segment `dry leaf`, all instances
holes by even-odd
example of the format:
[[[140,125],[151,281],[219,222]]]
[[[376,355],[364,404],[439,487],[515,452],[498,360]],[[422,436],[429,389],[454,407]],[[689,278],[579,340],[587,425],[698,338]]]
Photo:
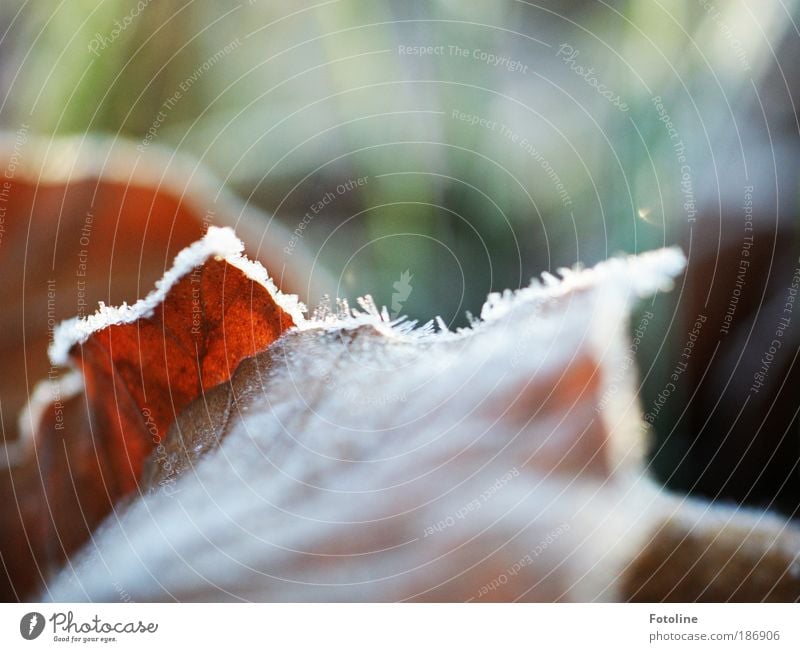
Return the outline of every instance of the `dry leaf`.
[[[139,450],[155,445],[141,472],[131,465],[128,478],[142,493],[114,505],[115,514],[46,586],[40,598],[59,600],[697,600],[796,600],[800,598],[800,533],[777,517],[745,513],[671,496],[649,480],[643,462],[647,430],[641,419],[625,332],[628,308],[636,298],[666,288],[684,263],[679,252],[666,250],[563,275],[514,293],[490,296],[478,323],[453,334],[440,323],[418,327],[391,319],[366,299],[359,310],[324,305],[308,320],[295,300],[277,291],[261,268],[243,260],[232,232],[216,229],[183,253],[153,293],[132,307],[104,308],[91,318],[62,324],[50,352],[57,363],[69,353],[85,370],[89,387],[106,377],[106,386],[125,390],[130,410],[107,404],[91,389],[90,421],[99,413],[104,433],[141,444],[151,415],[156,432]],[[192,333],[193,279],[210,286],[202,314],[212,316],[198,333]],[[110,444],[103,450],[118,459],[132,459]],[[143,351],[134,345],[140,335],[153,344]],[[54,472],[54,485],[63,488],[66,479]],[[178,403],[162,401],[174,388]]]
[[[665,497],[641,477],[642,429],[629,378],[610,380],[624,361],[626,308],[635,297],[665,287],[683,263],[680,254],[667,251],[628,261],[613,260],[588,273],[564,272],[565,280],[550,287],[536,286],[513,295],[490,297],[479,324],[458,333],[391,322],[367,300],[359,311],[321,309],[311,321],[295,316],[295,327],[261,353],[243,360],[231,379],[205,392],[178,415],[165,442],[149,459],[142,485],[149,492],[116,515],[48,589],[47,597],[60,600],[80,596],[114,600],[121,590],[135,599],[380,600],[413,599],[620,599],[619,576],[663,508]],[[109,309],[89,323],[65,325],[55,349],[63,351],[116,317]],[[224,255],[223,233],[210,232],[205,247]],[[644,516],[626,523],[633,509]],[[122,316],[128,321],[143,308]],[[180,262],[173,274],[187,271]]]
[[[268,218],[237,201],[195,163],[154,148],[143,155],[126,141],[85,138],[45,140],[26,133],[0,135],[0,252],[0,296],[4,373],[0,381],[0,409],[5,447],[0,462],[0,556],[7,570],[0,581],[0,599],[14,599],[26,594],[80,545],[121,496],[133,489],[144,458],[153,447],[132,435],[123,438],[121,418],[129,417],[124,394],[99,399],[98,384],[106,382],[100,371],[103,356],[96,343],[87,352],[100,361],[94,372],[87,375],[92,405],[83,400],[81,378],[61,379],[62,371],[47,360],[47,348],[56,325],[68,316],[92,314],[100,300],[110,305],[137,298],[162,275],[178,251],[202,237],[208,225],[236,224],[256,249],[274,261],[280,260],[280,238],[290,239],[280,226],[269,225],[273,242],[262,244]],[[311,266],[303,247],[295,247],[292,265],[282,271],[284,287],[319,291],[302,268]],[[223,380],[238,351],[230,346],[224,351],[207,351],[204,381],[211,385]],[[190,379],[171,377],[176,410],[197,393]],[[163,381],[149,408],[159,424],[171,410]],[[134,358],[160,348],[135,342]],[[121,404],[111,417],[97,405],[107,401]],[[235,286],[236,275],[228,275],[224,283]],[[204,277],[201,286],[220,285]],[[204,305],[220,298],[203,296]],[[178,364],[174,355],[169,355],[170,365]],[[222,363],[220,355],[233,356]]]

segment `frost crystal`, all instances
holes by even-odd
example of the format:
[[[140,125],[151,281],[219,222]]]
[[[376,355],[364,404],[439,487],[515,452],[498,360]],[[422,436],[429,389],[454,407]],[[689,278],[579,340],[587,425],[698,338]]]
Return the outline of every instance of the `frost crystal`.
[[[217,257],[243,272],[246,277],[261,284],[281,308],[298,324],[305,322],[304,313],[305,307],[296,296],[280,292],[259,262],[249,260],[242,254],[244,246],[230,228],[210,227],[203,238],[181,251],[176,257],[172,267],[165,274],[152,292],[132,305],[125,303],[118,307],[107,306],[101,302],[98,311],[86,318],[75,318],[62,322],[56,329],[48,352],[52,363],[58,365],[67,364],[71,347],[83,343],[94,333],[114,324],[133,323],[139,319],[151,316],[156,307],[161,304],[171,288],[183,277],[212,257]]]

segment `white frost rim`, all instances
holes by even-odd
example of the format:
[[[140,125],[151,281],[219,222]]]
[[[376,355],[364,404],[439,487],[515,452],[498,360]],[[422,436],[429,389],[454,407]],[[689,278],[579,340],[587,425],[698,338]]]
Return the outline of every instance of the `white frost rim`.
[[[541,281],[534,279],[527,288],[490,294],[481,311],[481,320],[473,323],[471,327],[451,332],[439,317],[420,327],[402,318],[391,320],[386,309],[379,310],[370,296],[357,300],[360,308],[350,308],[346,301],[337,300],[335,311],[327,303],[316,310],[312,319],[305,318],[306,308],[295,295],[282,293],[268,275],[267,270],[259,263],[243,256],[244,245],[229,227],[210,227],[204,237],[180,252],[171,267],[148,295],[134,304],[111,307],[101,303],[98,311],[86,318],[75,318],[62,322],[56,329],[48,353],[54,365],[66,365],[69,361],[69,352],[75,345],[84,343],[93,333],[115,324],[131,323],[150,316],[178,280],[212,257],[221,258],[264,287],[276,303],[291,316],[297,329],[348,329],[366,325],[374,326],[385,335],[410,336],[416,339],[432,336],[467,336],[484,324],[504,318],[518,305],[549,299],[577,290],[589,288],[643,297],[672,287],[673,280],[685,267],[686,259],[679,247],[673,247],[604,261],[589,269],[558,269],[559,278],[544,272]]]
[[[184,276],[213,257],[220,258],[230,265],[242,271],[246,277],[260,284],[283,310],[289,314],[297,325],[305,323],[305,308],[296,295],[282,293],[269,277],[267,271],[259,262],[249,260],[243,255],[244,245],[229,227],[210,227],[204,237],[178,253],[172,266],[156,284],[155,289],[132,305],[125,303],[118,307],[108,306],[101,302],[98,310],[93,314],[83,318],[73,318],[60,323],[56,328],[48,351],[51,362],[55,365],[67,365],[69,361],[69,352],[75,345],[85,343],[92,334],[112,325],[131,323],[150,316],[163,301],[173,286]]]

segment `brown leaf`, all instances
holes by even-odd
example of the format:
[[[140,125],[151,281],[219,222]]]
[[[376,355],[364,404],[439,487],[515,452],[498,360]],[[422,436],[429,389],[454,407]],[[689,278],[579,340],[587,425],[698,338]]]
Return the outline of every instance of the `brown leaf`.
[[[51,516],[69,514],[80,518],[80,512],[55,503],[53,509],[47,509],[48,501],[63,494],[52,491],[57,478],[69,472],[62,465],[61,437],[44,437],[45,445],[23,465],[15,456],[16,450],[31,447],[26,441],[34,430],[61,435],[69,430],[75,438],[91,441],[91,434],[73,421],[64,422],[65,409],[46,410],[43,424],[22,418],[28,435],[20,441],[17,420],[35,383],[45,378],[57,379],[61,372],[47,360],[47,349],[55,324],[67,317],[92,311],[98,300],[121,302],[149,286],[163,274],[164,266],[180,249],[203,235],[202,216],[168,189],[91,174],[79,167],[70,176],[32,161],[43,154],[45,144],[8,136],[0,149],[0,163],[6,172],[0,184],[0,215],[4,227],[0,244],[0,301],[4,307],[0,319],[3,335],[0,348],[5,370],[0,382],[3,433],[12,470],[0,470],[0,493],[4,494],[0,516],[0,554],[8,569],[0,585],[0,598],[7,599],[29,592],[37,576],[46,572],[48,566],[64,558],[63,553],[54,557],[49,552],[59,541],[43,534],[51,530]],[[64,542],[70,552],[86,538]],[[100,522],[92,517],[92,504],[84,505],[90,523]],[[69,153],[56,144],[51,155]],[[58,429],[46,419],[59,417]],[[28,564],[19,560],[20,554],[28,557]],[[107,504],[100,517],[108,513]],[[69,539],[69,530],[61,535]]]
[[[71,567],[50,585],[48,597],[65,600],[83,591],[94,599],[117,599],[120,589],[137,600],[314,600],[623,599],[621,575],[652,528],[674,503],[642,477],[643,430],[634,396],[624,337],[626,307],[637,292],[652,292],[680,267],[679,257],[668,253],[632,262],[612,261],[595,271],[572,275],[553,288],[535,287],[513,296],[490,298],[481,323],[458,334],[389,324],[369,301],[356,314],[322,312],[239,365],[230,381],[205,392],[179,415],[162,447],[149,459],[143,480],[150,493],[134,502],[103,530]]]
[[[367,299],[356,312],[339,303],[336,314],[324,306],[309,321],[266,281],[265,273],[240,259],[230,232],[216,231],[182,254],[155,292],[132,307],[104,308],[91,319],[63,325],[50,352],[57,360],[71,350],[87,375],[94,414],[102,414],[102,430],[119,434],[104,450],[118,461],[104,466],[118,482],[120,445],[139,451],[155,444],[141,475],[129,465],[130,481],[146,493],[114,506],[115,516],[93,534],[91,542],[47,586],[43,599],[228,600],[587,600],[792,599],[800,598],[796,553],[800,532],[785,523],[672,497],[648,480],[643,460],[646,428],[641,420],[625,333],[627,311],[633,297],[665,287],[682,265],[681,255],[667,251],[626,261],[613,260],[585,273],[564,272],[564,280],[488,299],[480,322],[460,332],[393,323]],[[125,389],[126,404],[105,402],[100,387]],[[193,285],[207,283],[201,310],[193,313]],[[209,316],[195,333],[192,314]],[[63,490],[65,478],[54,473],[52,482]],[[65,451],[86,455],[65,440]],[[145,410],[145,429],[134,420]]]
[[[209,224],[238,224],[256,250],[278,261],[283,230],[272,224],[269,232],[277,241],[261,246],[268,218],[238,203],[194,163],[154,150],[142,155],[130,142],[89,138],[44,141],[23,131],[0,136],[0,299],[4,308],[0,316],[4,373],[0,379],[0,414],[6,453],[0,458],[0,557],[8,569],[0,581],[0,600],[27,594],[38,579],[82,543],[121,495],[135,487],[134,479],[151,447],[135,437],[123,438],[124,430],[142,419],[123,392],[111,399],[119,401],[119,410],[112,419],[103,412],[87,413],[86,401],[59,397],[57,382],[41,384],[37,410],[22,411],[39,380],[57,380],[63,372],[46,358],[54,326],[67,317],[92,314],[99,300],[111,305],[136,298],[160,278],[176,253],[201,237]],[[229,364],[246,351],[228,347],[229,360],[220,346],[204,349],[203,383],[214,384],[225,378]],[[115,382],[107,387],[120,387],[120,376],[134,369],[100,372],[107,360],[100,343],[93,343],[87,351],[98,366],[87,378],[93,408],[98,405],[98,383]],[[301,267],[307,259],[300,246],[281,280],[295,290],[312,286]],[[202,291],[212,293],[215,288],[237,291],[237,276],[219,271],[202,273]],[[149,376],[158,404],[150,407],[154,421],[166,424],[172,411],[163,404],[171,396]],[[192,380],[182,378],[169,387],[178,406],[193,396]],[[106,333],[105,346],[122,342],[124,335]],[[225,329],[231,339],[235,321],[226,317]],[[207,329],[224,327],[204,315]],[[152,346],[140,349],[142,356],[159,354]],[[207,294],[203,305],[223,300]],[[254,330],[253,343],[261,336]]]
[[[111,473],[117,486],[116,495],[124,495],[136,488],[144,460],[165,435],[168,427],[182,410],[205,389],[226,381],[242,359],[264,349],[294,323],[292,316],[275,301],[276,288],[265,288],[266,274],[260,282],[230,263],[237,261],[238,254],[225,239],[225,232],[213,227],[204,240],[183,252],[168,275],[174,278],[174,284],[165,281],[153,295],[131,307],[121,310],[104,308],[86,322],[72,321],[60,326],[52,351],[57,361],[64,361],[64,350],[77,361],[84,375],[93,421],[106,449]],[[222,249],[215,248],[221,238]]]

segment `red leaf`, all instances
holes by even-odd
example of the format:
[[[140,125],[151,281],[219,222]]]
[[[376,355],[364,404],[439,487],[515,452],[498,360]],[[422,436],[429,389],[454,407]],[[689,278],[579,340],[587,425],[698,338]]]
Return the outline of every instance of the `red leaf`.
[[[53,349],[56,362],[64,362],[65,349],[78,362],[84,374],[93,420],[107,451],[110,468],[118,486],[117,496],[135,490],[144,460],[164,437],[170,424],[201,391],[227,381],[241,360],[266,348],[295,323],[291,311],[298,315],[297,305],[285,300],[286,310],[275,301],[279,291],[269,282],[263,269],[238,257],[241,245],[232,233],[212,227],[205,239],[181,253],[156,292],[133,306],[119,309],[104,308],[89,320],[68,322],[59,327]]]
[[[82,543],[119,497],[132,488],[135,475],[149,449],[139,438],[123,439],[124,428],[141,416],[122,392],[111,399],[120,401],[122,418],[108,418],[104,412],[88,413],[84,395],[69,400],[52,392],[59,384],[42,384],[33,418],[23,415],[18,433],[18,418],[36,383],[44,378],[57,379],[63,370],[51,365],[46,352],[55,325],[64,318],[92,313],[100,300],[112,305],[136,298],[157,281],[178,251],[202,237],[208,224],[236,224],[260,253],[276,260],[289,237],[265,216],[235,200],[193,162],[158,152],[139,153],[129,142],[91,138],[47,140],[22,133],[0,135],[0,262],[0,354],[5,362],[0,380],[0,417],[6,454],[0,456],[0,562],[8,569],[0,575],[0,600],[27,594],[37,581]],[[220,382],[242,350],[228,348],[232,355],[226,360],[221,346],[209,344],[204,352],[203,383]],[[292,288],[309,287],[304,250],[299,246],[281,281]],[[100,365],[87,379],[93,394],[111,371],[100,371],[108,361],[95,343],[88,352]],[[238,273],[226,275],[224,283],[205,277],[203,287],[236,289]],[[177,379],[173,397],[179,404],[192,394],[191,383]],[[223,324],[209,321],[207,327],[234,331],[234,310]],[[151,407],[159,424],[170,416],[161,404]],[[113,387],[118,387],[126,372],[115,370]],[[274,241],[260,242],[268,223]],[[107,344],[117,344],[116,335],[106,333]],[[142,352],[156,355],[151,346]],[[219,300],[209,295],[205,303]],[[254,330],[253,343],[261,336]]]
[[[92,496],[84,506],[85,518],[71,499],[72,489],[54,478],[69,478],[64,448],[91,442],[91,432],[84,430],[85,422],[70,420],[71,409],[61,405],[44,408],[42,424],[22,417],[26,434],[17,432],[18,417],[35,384],[43,378],[57,378],[61,372],[46,358],[53,327],[62,319],[93,310],[99,300],[118,302],[134,296],[160,278],[165,265],[180,249],[203,235],[202,211],[181,197],[177,188],[138,182],[133,158],[128,159],[131,169],[119,169],[120,158],[88,147],[80,158],[73,144],[26,141],[21,147],[7,140],[0,145],[0,165],[7,171],[0,184],[0,302],[4,306],[0,314],[0,353],[4,365],[0,385],[2,427],[9,469],[0,469],[0,555],[8,571],[0,575],[0,600],[27,594],[42,575],[65,558],[58,537],[51,536],[54,527],[68,553],[85,540],[85,528],[73,525],[87,522],[93,528],[108,511],[109,501],[103,498],[101,511],[93,507],[95,483],[81,488],[82,478],[97,475],[98,469],[74,479],[82,494]],[[34,454],[23,463],[14,452],[31,445],[23,440],[37,430],[41,436]],[[49,166],[41,159],[46,153],[66,164],[71,159],[72,166]],[[113,171],[98,171],[104,160]],[[81,467],[95,461],[94,457],[81,460]],[[69,519],[74,524],[67,529],[59,525]],[[84,529],[80,538],[71,534]],[[79,455],[69,460],[76,465]]]
[[[29,464],[15,476],[28,504],[26,535],[40,543],[5,557],[23,566],[72,557],[57,577],[40,568],[48,597],[62,600],[119,598],[121,589],[134,599],[369,600],[572,600],[699,597],[698,580],[718,599],[797,599],[800,583],[792,572],[798,531],[782,523],[694,507],[665,493],[645,478],[643,432],[624,333],[631,297],[664,288],[684,264],[679,253],[663,252],[626,261],[612,260],[594,269],[513,293],[490,296],[479,323],[458,333],[393,323],[367,299],[359,311],[322,309],[307,322],[294,298],[280,295],[262,268],[240,257],[241,245],[229,230],[211,229],[206,237],[179,254],[173,267],[146,299],[62,324],[50,349],[59,365],[70,359],[81,368],[87,389],[45,409],[36,449],[40,483]],[[689,578],[673,592],[664,592],[676,570]],[[720,575],[716,566],[722,554],[737,570]],[[93,527],[110,509],[120,509],[96,534]],[[73,558],[71,552],[91,532],[93,543]],[[670,571],[659,570],[678,553]],[[668,545],[642,546],[648,539]],[[79,515],[87,527],[73,527]]]

